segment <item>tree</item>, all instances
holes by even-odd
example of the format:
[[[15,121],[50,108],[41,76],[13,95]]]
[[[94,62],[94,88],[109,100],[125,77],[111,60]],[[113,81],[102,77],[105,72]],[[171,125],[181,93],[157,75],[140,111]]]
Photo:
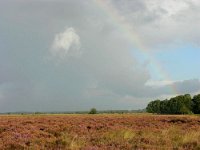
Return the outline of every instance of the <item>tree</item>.
[[[180,112],[182,114],[191,114],[192,112],[192,99],[190,94],[186,94],[183,96],[182,103],[182,104]]]
[[[190,114],[191,112],[184,104],[180,109],[180,113],[183,114]]]
[[[169,100],[169,109],[170,109],[169,113],[172,114],[188,114],[192,113],[192,100],[190,95],[188,94],[184,94],[186,95],[181,95],[174,97]]]
[[[153,108],[153,101],[152,101],[147,105],[146,110],[148,113],[154,113]]]
[[[97,114],[97,112],[96,108],[92,108],[89,112],[89,114]]]
[[[160,113],[163,114],[169,114],[170,112],[170,110],[168,106],[169,104],[169,100],[165,99],[167,100],[160,101]]]
[[[152,113],[160,113],[160,100],[156,100],[151,102],[150,102],[146,108],[147,112]]]
[[[196,95],[195,95],[192,100],[192,109],[195,114],[200,114],[200,94]]]
[[[162,101],[158,100],[152,101],[147,105],[146,110],[146,111],[150,113],[173,114],[191,114],[193,109],[197,111],[198,110],[199,112],[197,113],[200,113],[200,95],[195,97],[194,96],[193,102],[190,94],[184,94],[186,95],[181,95],[174,97],[169,100],[164,100]]]

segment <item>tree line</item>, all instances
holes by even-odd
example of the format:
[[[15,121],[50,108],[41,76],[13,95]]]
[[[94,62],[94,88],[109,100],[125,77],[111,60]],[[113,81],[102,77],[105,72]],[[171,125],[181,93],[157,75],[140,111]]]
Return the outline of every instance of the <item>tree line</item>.
[[[148,105],[147,104],[146,111],[150,113],[165,114],[200,114],[200,94],[193,96],[193,99],[190,94],[186,94],[184,95],[180,95],[172,98],[168,100],[169,99],[163,100],[157,100],[151,101]]]

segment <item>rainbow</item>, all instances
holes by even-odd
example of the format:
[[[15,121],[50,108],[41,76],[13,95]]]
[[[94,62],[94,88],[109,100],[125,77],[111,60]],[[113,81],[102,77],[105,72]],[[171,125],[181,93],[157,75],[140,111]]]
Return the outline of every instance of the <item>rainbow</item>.
[[[133,44],[132,46],[141,53],[144,57],[144,58],[148,58],[150,60],[152,67],[152,68],[161,79],[169,80],[170,82],[170,76],[165,70],[160,63],[158,63],[154,57],[150,53],[148,49],[143,43],[140,37],[137,33],[138,32],[134,31],[133,26],[125,19],[113,5],[108,2],[110,1],[102,0],[94,0],[94,4],[108,17],[109,17],[115,26],[123,33],[125,33],[126,36],[129,41]],[[178,94],[178,90],[176,89],[175,85],[171,84],[169,89],[172,93],[176,95]]]

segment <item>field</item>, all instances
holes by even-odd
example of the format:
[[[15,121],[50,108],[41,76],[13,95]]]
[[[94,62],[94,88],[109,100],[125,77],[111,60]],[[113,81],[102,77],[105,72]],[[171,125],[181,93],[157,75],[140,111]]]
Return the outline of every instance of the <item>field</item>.
[[[131,149],[186,149],[184,150],[193,149],[200,149],[200,117],[196,116],[182,115],[183,116],[163,115],[137,114],[103,114],[99,115],[4,115],[0,116],[0,149],[65,149],[74,150],[78,149],[89,150],[107,150],[124,149],[122,150]]]

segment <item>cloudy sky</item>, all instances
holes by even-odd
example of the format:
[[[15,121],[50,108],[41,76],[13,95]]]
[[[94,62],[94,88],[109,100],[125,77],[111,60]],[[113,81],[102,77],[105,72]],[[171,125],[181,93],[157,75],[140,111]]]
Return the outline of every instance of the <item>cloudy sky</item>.
[[[200,28],[200,0],[102,0],[1,0],[0,3],[0,112],[19,111],[64,111],[87,110],[95,106],[98,110],[115,109],[134,109],[145,108],[148,102],[158,98],[163,99],[180,94],[188,93],[192,94],[200,93]]]

